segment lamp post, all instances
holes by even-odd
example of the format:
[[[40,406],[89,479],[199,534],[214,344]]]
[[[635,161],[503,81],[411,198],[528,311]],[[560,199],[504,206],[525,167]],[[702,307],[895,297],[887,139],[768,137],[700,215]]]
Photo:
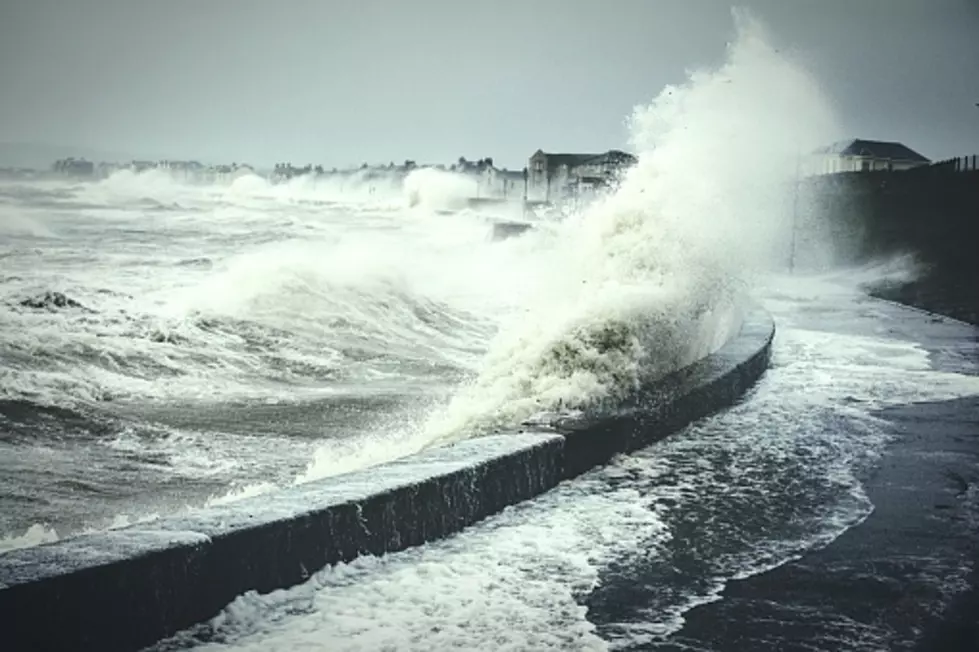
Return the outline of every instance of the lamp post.
[[[791,232],[790,253],[789,268],[790,274],[794,274],[795,270],[797,241],[798,204],[799,196],[801,149],[797,149],[794,184]]]

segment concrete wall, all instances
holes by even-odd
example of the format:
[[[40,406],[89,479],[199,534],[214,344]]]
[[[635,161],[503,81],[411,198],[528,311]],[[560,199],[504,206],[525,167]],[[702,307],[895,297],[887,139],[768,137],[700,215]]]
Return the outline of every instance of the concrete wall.
[[[973,262],[979,230],[979,172],[958,172],[935,168],[921,167],[905,171],[839,174],[808,178],[800,187],[800,226],[808,223],[825,225],[831,229],[836,243],[851,245],[851,257],[842,263],[859,263],[871,258],[912,251],[919,253],[927,263],[954,259],[958,262]]]
[[[798,228],[798,248],[803,268],[808,254],[821,248],[817,244],[825,237],[833,242],[836,265],[856,265],[897,255],[912,254],[921,266],[920,275],[909,283],[891,283],[877,287],[875,295],[954,317],[972,323],[979,323],[979,293],[976,289],[976,280],[979,276],[979,258],[976,254],[979,237],[979,171],[956,171],[955,161],[903,171],[836,174],[810,178],[800,185]]]
[[[267,592],[299,583],[321,568],[366,554],[381,555],[443,537],[607,461],[611,456],[648,445],[695,419],[734,403],[767,368],[774,326],[767,314],[754,312],[747,316],[739,334],[714,355],[647,386],[627,403],[573,419],[557,417],[513,433],[474,439],[420,453],[385,465],[292,488],[183,516],[0,554],[0,612],[5,650],[134,650],[216,615],[227,603],[248,590]]]

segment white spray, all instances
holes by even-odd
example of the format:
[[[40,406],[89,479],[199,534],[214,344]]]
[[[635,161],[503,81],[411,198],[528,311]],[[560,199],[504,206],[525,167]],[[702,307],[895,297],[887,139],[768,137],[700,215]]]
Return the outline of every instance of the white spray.
[[[737,34],[721,67],[692,73],[684,85],[666,87],[649,106],[636,108],[631,120],[631,144],[640,159],[616,192],[563,223],[548,256],[559,271],[516,317],[504,325],[475,380],[429,420],[425,431],[434,441],[449,441],[495,427],[512,425],[539,411],[619,397],[633,389],[643,373],[664,374],[718,348],[736,325],[742,295],[754,273],[784,264],[791,222],[792,191],[798,156],[839,136],[832,113],[817,85],[801,65],[775,50],[759,23],[736,11]]]
[[[477,194],[477,182],[471,177],[456,173],[444,171],[432,168],[423,168],[413,171],[405,178],[403,186],[405,197],[409,207],[418,206],[432,210],[450,210],[464,208],[467,200]]]

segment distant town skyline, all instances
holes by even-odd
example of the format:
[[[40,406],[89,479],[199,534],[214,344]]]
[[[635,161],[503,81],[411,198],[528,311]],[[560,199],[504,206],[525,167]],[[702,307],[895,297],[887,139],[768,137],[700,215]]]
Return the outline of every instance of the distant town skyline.
[[[481,164],[485,160],[487,165],[495,166],[493,156],[478,157],[461,155],[450,161],[428,161],[415,159],[376,161],[363,161],[359,164],[339,165],[330,165],[309,161],[282,161],[253,163],[247,160],[215,159],[182,156],[151,156],[92,148],[34,143],[0,143],[0,167],[21,167],[37,169],[47,169],[57,162],[72,159],[100,164],[155,163],[167,162],[180,163],[198,163],[209,166],[235,164],[268,170],[278,167],[354,170],[365,166],[373,168],[394,167],[416,167],[433,166],[451,168],[463,158],[470,164]],[[527,165],[525,161],[511,169],[518,170]]]
[[[12,0],[0,8],[0,128],[0,164],[10,164],[3,153],[25,155],[32,148],[66,155],[103,151],[129,158],[198,159],[207,162],[245,162],[265,168],[279,162],[342,167],[412,160],[435,163],[491,156],[500,167],[520,168],[536,150],[598,152],[627,146],[626,118],[634,106],[648,103],[667,84],[683,82],[689,69],[721,61],[732,27],[730,4],[711,0],[656,2],[621,0],[612,6],[562,1],[462,3],[451,0],[365,0],[356,3],[228,1],[135,3],[118,0]],[[875,0],[804,3],[751,0],[741,3],[768,26],[776,42],[806,62],[835,105],[849,137],[903,142],[933,160],[979,151],[979,4],[973,0]]]

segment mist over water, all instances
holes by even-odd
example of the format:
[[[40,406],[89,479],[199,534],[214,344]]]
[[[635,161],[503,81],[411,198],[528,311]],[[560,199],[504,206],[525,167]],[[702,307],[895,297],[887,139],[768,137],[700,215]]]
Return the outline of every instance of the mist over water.
[[[838,138],[831,109],[803,65],[774,49],[759,23],[738,13],[736,35],[721,66],[692,72],[686,83],[665,89],[630,117],[631,145],[640,160],[615,191],[563,219],[550,219],[517,239],[492,240],[493,217],[461,207],[473,191],[472,181],[444,171],[422,169],[401,177],[297,178],[277,184],[250,174],[219,184],[196,184],[158,172],[120,173],[97,183],[6,184],[1,188],[4,274],[0,283],[3,371],[0,380],[6,473],[18,506],[6,512],[0,531],[19,535],[32,524],[55,525],[59,533],[109,525],[122,514],[161,513],[350,471],[443,443],[515,425],[541,411],[587,407],[623,398],[641,381],[669,372],[719,347],[738,328],[739,316],[759,275],[786,265],[798,154]],[[64,292],[79,308],[25,308],[21,301],[50,291]]]

